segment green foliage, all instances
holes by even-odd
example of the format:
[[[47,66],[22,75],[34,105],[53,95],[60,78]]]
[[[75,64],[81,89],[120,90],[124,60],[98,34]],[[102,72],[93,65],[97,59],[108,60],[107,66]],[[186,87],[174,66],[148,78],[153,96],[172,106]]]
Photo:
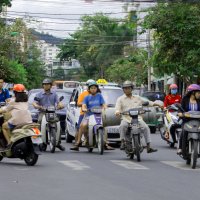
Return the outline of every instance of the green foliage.
[[[121,58],[115,61],[113,65],[109,68],[108,68],[106,72],[108,79],[108,80],[116,82],[123,82],[126,80],[128,80],[135,81],[137,85],[146,84],[147,82],[147,64],[145,60],[147,60],[147,52],[143,50],[133,50],[131,54],[127,57],[125,58]]]
[[[154,71],[159,75],[169,74],[173,73],[181,78],[185,80],[191,80],[194,76],[194,74],[200,74],[200,3],[182,3],[182,1],[177,1],[176,3],[160,4],[153,8],[149,15],[145,19],[143,26],[147,29],[155,29],[154,37],[155,43],[154,42],[153,63]]]
[[[16,20],[15,23],[10,26],[3,24],[5,23],[0,23],[0,39],[1,43],[0,48],[0,76],[4,77],[4,79],[8,82],[18,83],[22,83],[26,85],[28,89],[35,87],[39,87],[44,76],[44,72],[42,64],[39,59],[40,53],[34,44],[34,40],[31,34],[22,20]]]
[[[3,6],[7,6],[11,7],[11,1],[13,0],[1,0],[0,3],[0,12],[2,12],[2,8]]]
[[[85,72],[86,76],[92,78],[96,78],[103,77],[106,69],[108,67],[117,59],[123,54],[123,49],[133,38],[135,32],[130,25],[133,22],[126,21],[122,23],[117,22],[116,19],[110,18],[109,17],[99,13],[94,16],[86,16],[82,17],[82,25],[80,29],[70,36],[72,37],[65,40],[65,43],[61,47],[61,52],[59,56],[62,59],[68,60],[72,58],[78,59]]]

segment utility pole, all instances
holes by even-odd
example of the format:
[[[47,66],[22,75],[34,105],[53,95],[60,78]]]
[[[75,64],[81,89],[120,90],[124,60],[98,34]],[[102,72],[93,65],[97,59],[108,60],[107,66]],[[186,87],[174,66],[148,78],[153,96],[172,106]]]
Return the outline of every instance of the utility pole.
[[[150,62],[151,56],[151,51],[150,36],[150,29],[148,29],[147,39],[147,43],[148,55],[148,91],[152,90],[151,89],[151,66],[149,60]]]

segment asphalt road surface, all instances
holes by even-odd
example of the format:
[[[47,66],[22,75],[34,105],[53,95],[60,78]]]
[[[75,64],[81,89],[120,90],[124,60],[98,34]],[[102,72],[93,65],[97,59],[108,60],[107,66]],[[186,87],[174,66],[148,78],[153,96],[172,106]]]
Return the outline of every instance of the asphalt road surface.
[[[99,155],[96,148],[93,153],[88,153],[86,148],[80,148],[80,152],[73,152],[69,150],[71,144],[67,144],[63,141],[66,148],[65,153],[58,150],[53,154],[46,152],[40,156],[37,164],[33,167],[27,167],[23,161],[16,159],[3,159],[0,163],[0,200],[55,200],[131,200],[169,200],[173,199],[180,200],[196,200],[200,198],[200,160],[199,158],[197,169],[193,170],[190,167],[186,166],[184,161],[180,157],[176,155],[176,149],[170,149],[165,142],[160,139],[159,133],[152,136],[152,145],[160,150],[156,153],[148,154],[145,152],[141,155],[142,160],[139,164],[136,160],[130,160],[126,157],[125,153],[117,149],[113,151],[105,151],[105,155]]]

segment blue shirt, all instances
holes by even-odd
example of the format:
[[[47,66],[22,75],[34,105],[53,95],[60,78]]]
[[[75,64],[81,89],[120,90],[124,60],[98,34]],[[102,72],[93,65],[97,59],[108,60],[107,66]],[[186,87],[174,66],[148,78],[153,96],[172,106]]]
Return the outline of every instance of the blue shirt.
[[[57,105],[59,101],[58,96],[54,90],[52,90],[48,93],[47,94],[44,90],[36,94],[36,96],[39,100],[35,102],[37,103],[41,106],[46,107],[51,106],[55,106]]]
[[[105,105],[105,101],[103,97],[100,93],[95,94],[97,95],[90,95],[86,96],[83,102],[83,105],[84,103],[87,107],[87,109],[90,109],[94,107],[99,107],[103,105],[104,103]]]
[[[5,102],[6,99],[10,98],[10,95],[8,90],[6,89],[2,89],[2,92],[0,94],[0,102]]]

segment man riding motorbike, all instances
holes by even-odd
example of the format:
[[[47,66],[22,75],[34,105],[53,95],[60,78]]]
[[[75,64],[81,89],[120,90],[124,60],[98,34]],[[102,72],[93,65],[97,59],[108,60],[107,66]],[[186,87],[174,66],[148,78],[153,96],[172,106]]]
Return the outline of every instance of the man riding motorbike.
[[[200,86],[196,84],[190,84],[187,89],[187,93],[183,98],[181,102],[181,106],[182,108],[185,112],[192,111],[200,111]],[[177,154],[181,154],[182,152],[182,139],[185,138],[186,138],[187,134],[182,132],[180,136],[180,140],[178,149]],[[181,117],[182,117],[182,113],[178,113],[178,116]],[[183,125],[186,120],[184,118]]]
[[[125,81],[122,86],[124,93],[124,95],[123,95],[117,99],[115,110],[116,110],[115,114],[120,117],[122,112],[128,111],[130,109],[135,108],[142,105],[145,102],[138,96],[133,96],[132,93],[133,89],[133,85],[131,81]],[[125,149],[125,135],[128,130],[129,124],[131,121],[131,117],[126,115],[122,115],[122,121],[121,119],[120,129],[121,145],[120,149],[123,150]],[[144,128],[144,136],[147,146],[147,153],[157,152],[157,149],[151,148],[150,143],[151,142],[150,135],[150,130],[148,126],[143,120],[141,116],[139,118],[139,122],[140,126]],[[157,106],[161,107],[161,106],[157,104],[150,101],[149,100],[149,105],[152,106]]]
[[[99,91],[99,89],[98,84],[94,81],[89,83],[88,87],[90,95],[86,96],[84,99],[82,106],[82,110],[85,114],[80,126],[78,137],[77,141],[71,149],[70,147],[70,150],[74,150],[78,151],[79,150],[79,146],[81,141],[82,134],[83,132],[85,136],[86,135],[88,134],[88,124],[89,116],[93,114],[92,113],[87,111],[93,107],[100,106],[105,109],[106,107],[105,102],[103,98],[103,97]]]
[[[0,102],[8,102],[10,97],[9,92],[8,90],[3,88],[4,80],[3,78],[0,78]]]
[[[4,107],[0,109],[0,113],[10,112],[11,113],[11,117],[8,121],[3,123],[2,128],[4,136],[7,142],[7,144],[6,148],[10,148],[11,144],[12,146],[10,139],[10,131],[16,127],[18,125],[30,123],[32,123],[32,119],[30,111],[28,109],[28,97],[25,91],[25,89],[24,85],[20,84],[16,84],[13,89],[15,97],[15,101],[10,102],[7,107]]]
[[[38,109],[40,111],[38,119],[38,123],[41,124],[42,120],[43,117],[45,113],[43,111],[44,106],[46,109],[49,106],[57,106],[57,109],[62,109],[63,107],[62,103],[60,102],[59,101],[58,96],[54,90],[52,90],[52,80],[48,79],[44,79],[42,83],[43,89],[43,91],[42,91],[37,94],[36,93],[36,98],[40,100],[38,101],[34,101],[33,104],[34,108]],[[64,149],[66,148],[61,145],[61,138],[57,146],[56,147],[62,151],[66,150]]]

